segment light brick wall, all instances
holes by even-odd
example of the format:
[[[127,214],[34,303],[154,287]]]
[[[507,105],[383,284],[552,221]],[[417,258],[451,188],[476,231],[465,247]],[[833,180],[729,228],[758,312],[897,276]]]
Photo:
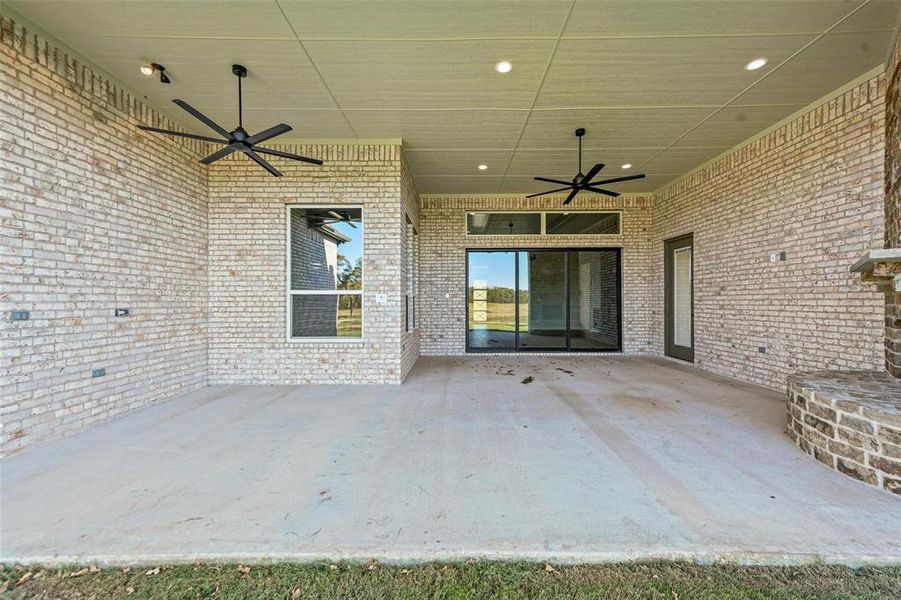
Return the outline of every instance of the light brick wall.
[[[323,167],[274,158],[271,162],[286,175],[276,179],[243,156],[235,155],[214,163],[209,170],[209,375],[211,384],[400,383],[404,374],[401,347],[404,342],[402,313],[403,301],[402,243],[405,224],[402,194],[402,157],[400,145],[380,144],[372,145],[332,145],[272,146],[286,151],[324,159]],[[328,206],[363,205],[363,341],[323,342],[288,340],[286,316],[286,205],[307,204]],[[375,294],[386,294],[387,303],[378,305]],[[416,203],[408,197],[407,204]]]
[[[419,284],[418,253],[420,221],[420,200],[411,172],[405,159],[402,155],[401,166],[401,189],[402,217],[407,236],[402,246],[402,258],[401,262],[404,293],[412,295],[410,319],[416,325],[410,332],[406,326],[405,315],[402,315],[402,326],[404,330],[402,337],[401,360],[401,377],[405,378],[420,355],[420,329],[418,325]]]
[[[679,235],[693,232],[695,248],[695,362],[701,368],[783,390],[787,375],[795,371],[881,368],[883,295],[848,269],[867,249],[880,246],[883,238],[884,77],[879,77],[852,89],[706,167],[657,192],[654,223],[652,275],[655,348],[659,353],[663,346],[663,241]],[[786,252],[786,262],[770,262],[770,253]]]
[[[420,262],[422,355],[452,355],[465,353],[466,288],[465,273],[466,250],[481,248],[532,248],[601,247],[622,248],[623,330],[623,351],[633,353],[651,351],[653,342],[650,288],[648,284],[653,200],[648,196],[621,196],[617,198],[593,198],[583,195],[573,202],[572,208],[580,210],[605,210],[614,209],[622,211],[622,235],[466,236],[466,212],[471,211],[486,211],[560,210],[564,196],[527,199],[521,196],[422,196]]]
[[[196,163],[200,146],[137,131],[136,123],[172,126],[134,97],[5,17],[0,17],[0,259],[0,420],[2,424],[0,452],[11,452],[45,439],[62,435],[137,407],[207,385],[206,171]],[[12,310],[30,311],[30,321],[10,321]],[[128,307],[131,316],[114,318],[115,307]],[[92,378],[92,370],[106,368],[106,376]]]

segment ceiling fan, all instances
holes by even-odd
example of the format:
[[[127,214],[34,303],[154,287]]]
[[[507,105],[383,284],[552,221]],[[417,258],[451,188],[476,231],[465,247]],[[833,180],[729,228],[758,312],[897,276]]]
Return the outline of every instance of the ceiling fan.
[[[309,221],[314,222],[316,227],[337,223],[346,223],[352,228],[356,229],[357,228],[353,221],[359,221],[359,217],[351,217],[349,213],[345,212],[328,211],[326,216],[315,215],[306,217]]]
[[[560,184],[566,186],[552,190],[526,196],[530,198],[560,192],[566,190],[572,190],[562,204],[566,205],[570,203],[580,191],[586,191],[616,197],[621,194],[608,190],[599,188],[594,186],[644,178],[643,174],[620,177],[598,181],[592,181],[606,165],[600,163],[593,166],[586,175],[582,173],[582,138],[585,134],[585,128],[579,128],[574,131],[579,141],[579,170],[570,183],[569,181],[539,177],[533,177],[538,181]]]
[[[243,127],[242,79],[247,76],[247,70],[243,65],[234,64],[231,71],[238,79],[238,108],[239,124],[237,128],[229,132],[183,100],[174,98],[173,102],[222,136],[225,140],[217,138],[156,128],[138,124],[139,129],[153,132],[219,144],[227,144],[227,146],[200,160],[204,164],[210,164],[235,152],[242,152],[274,176],[278,177],[283,175],[257,153],[261,153],[322,166],[323,161],[272,149],[258,147],[257,144],[291,131],[292,127],[284,123],[276,125],[254,135],[249,135]]]

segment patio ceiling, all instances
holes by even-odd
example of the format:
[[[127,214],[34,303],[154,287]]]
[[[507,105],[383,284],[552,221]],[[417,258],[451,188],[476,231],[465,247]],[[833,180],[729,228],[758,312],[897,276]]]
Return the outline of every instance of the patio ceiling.
[[[901,0],[763,0],[748,3],[721,0],[499,1],[294,1],[290,0],[134,2],[5,0],[5,4],[134,90],[192,132],[207,133],[169,100],[180,97],[229,127],[236,121],[233,63],[245,64],[251,72],[245,87],[245,126],[253,132],[283,121],[295,127],[297,139],[403,138],[420,193],[518,193],[544,190],[530,179],[533,175],[572,177],[575,161],[573,129],[587,127],[585,162],[605,162],[618,172],[625,162],[649,178],[617,187],[622,191],[651,191],[883,63],[901,13]],[[168,87],[140,74],[139,67],[152,61],[165,65],[173,83]],[[761,55],[770,61],[759,71],[745,71],[744,64]],[[500,60],[512,60],[513,72],[501,76],[493,67]]]

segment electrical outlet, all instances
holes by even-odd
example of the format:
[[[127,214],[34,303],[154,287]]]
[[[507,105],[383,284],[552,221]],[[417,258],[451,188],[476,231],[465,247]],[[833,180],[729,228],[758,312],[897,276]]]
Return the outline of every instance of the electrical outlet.
[[[106,372],[105,368],[100,368],[96,369],[92,369],[92,378],[96,378],[105,376]]]
[[[114,312],[115,317],[119,317],[128,316],[130,312],[128,308],[116,308]]]
[[[11,311],[10,318],[11,321],[25,321],[30,319],[30,315],[29,311]]]

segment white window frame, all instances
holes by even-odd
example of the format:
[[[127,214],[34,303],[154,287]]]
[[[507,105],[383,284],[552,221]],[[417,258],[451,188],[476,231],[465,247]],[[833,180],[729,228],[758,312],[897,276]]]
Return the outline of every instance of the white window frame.
[[[470,237],[503,238],[512,236],[508,234],[477,234],[469,233],[468,227],[469,215],[484,214],[540,214],[540,233],[529,233],[513,234],[513,236],[557,236],[566,238],[575,235],[591,236],[602,238],[622,235],[623,221],[623,211],[619,209],[613,209],[593,210],[589,209],[567,210],[502,210],[484,210],[466,211],[463,226],[465,236]],[[550,234],[546,233],[547,214],[572,214],[575,213],[598,214],[619,214],[617,233],[573,234]]]
[[[361,300],[361,332],[360,337],[349,338],[336,336],[332,337],[292,337],[292,300],[294,295],[358,295],[365,301],[366,271],[365,266],[363,273],[363,283],[360,290],[292,290],[291,281],[291,209],[304,209],[308,208],[317,209],[329,208],[344,209],[359,209],[361,213],[361,244],[362,252],[361,257],[365,265],[366,252],[365,239],[366,235],[365,230],[366,226],[365,207],[359,204],[322,203],[318,204],[285,204],[285,244],[286,262],[285,274],[286,296],[285,314],[286,322],[286,338],[289,343],[326,343],[359,344],[365,342],[366,338],[365,319],[365,302]]]

